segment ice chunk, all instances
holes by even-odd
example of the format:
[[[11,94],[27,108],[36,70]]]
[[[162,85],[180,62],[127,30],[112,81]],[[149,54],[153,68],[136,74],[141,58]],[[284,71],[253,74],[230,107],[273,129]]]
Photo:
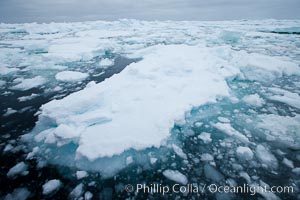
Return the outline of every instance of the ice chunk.
[[[132,156],[128,156],[126,159],[126,165],[129,165],[133,163],[133,157]]]
[[[284,158],[282,162],[284,162],[282,163],[288,167],[293,169],[294,167],[294,165],[292,161],[286,158]]]
[[[224,177],[220,172],[215,169],[215,168],[208,164],[205,164],[204,167],[204,171],[206,178],[210,179],[217,182],[220,182]]]
[[[299,167],[292,169],[292,172],[298,175],[300,175],[300,167]]]
[[[83,187],[85,186],[81,183],[79,184],[73,189],[69,195],[69,198],[72,199],[79,199],[79,196],[80,198],[83,194],[84,192]]]
[[[93,194],[91,192],[87,191],[86,191],[84,195],[84,200],[91,200],[93,198]]]
[[[300,116],[298,115],[297,115],[293,117],[286,116],[282,116],[271,114],[267,115],[263,114],[265,115],[259,115],[258,118],[258,122],[256,127],[261,129],[265,132],[262,132],[267,136],[271,136],[276,141],[291,148],[298,149],[300,148],[300,136],[298,133],[300,129]]]
[[[13,146],[11,144],[7,144],[3,150],[3,152],[5,152],[9,151],[13,149]]]
[[[38,87],[46,83],[46,79],[41,76],[37,76],[33,78],[23,79],[22,82],[12,87],[11,89],[18,90],[23,90],[23,91]]]
[[[38,96],[40,95],[32,93],[31,95],[27,96],[20,97],[17,99],[21,102],[31,100],[37,97]]]
[[[243,96],[243,101],[250,105],[257,107],[260,107],[265,103],[263,99],[257,94],[251,94],[253,95],[248,95],[244,97]]]
[[[87,75],[89,74],[80,72],[74,71],[64,71],[57,73],[55,76],[56,80],[61,81],[67,82],[80,81],[85,79],[89,76]]]
[[[150,161],[150,162],[153,166],[157,161],[159,159],[155,158],[152,158],[151,156]]]
[[[53,180],[50,180],[47,182],[42,186],[43,190],[43,194],[46,195],[55,194],[53,193],[57,192],[62,185],[61,181],[56,179],[51,179]]]
[[[253,159],[253,155],[254,155],[251,149],[248,147],[239,146],[236,151],[237,157],[241,160],[251,160]]]
[[[272,100],[280,102],[285,103],[296,108],[300,109],[300,95],[296,93],[289,92],[289,91],[277,88],[269,88],[269,92],[270,91],[278,95],[273,95],[269,97],[268,98]]]
[[[177,155],[183,159],[187,159],[187,155],[185,154],[181,148],[174,144],[172,144],[172,147],[174,151]]]
[[[206,144],[211,142],[212,141],[211,136],[211,134],[206,132],[202,132],[198,137],[199,139],[204,140],[202,141]]]
[[[205,153],[201,155],[201,161],[213,161],[214,159],[214,158],[211,154],[207,153]]]
[[[247,172],[243,171],[239,173],[239,176],[245,180],[246,180],[246,181],[249,185],[251,183],[251,179]]]
[[[101,67],[106,67],[114,65],[114,60],[106,58],[104,59],[102,59],[99,64]]]
[[[21,162],[17,164],[8,171],[7,176],[10,178],[14,178],[19,175],[26,176],[24,175],[28,175],[29,172],[26,170],[28,170],[28,166],[23,162]]]
[[[5,117],[9,116],[15,113],[17,113],[17,111],[11,108],[7,108],[6,112],[2,115]]]
[[[245,143],[249,143],[249,142],[248,138],[241,133],[236,130],[228,123],[223,123],[217,122],[219,123],[212,124],[213,126],[214,127],[227,134],[227,135],[235,137],[241,141]]]
[[[185,185],[189,182],[188,181],[187,177],[180,172],[176,170],[172,170],[168,169],[168,170],[163,171],[163,175],[167,178],[175,182],[179,183],[183,185]]]
[[[76,176],[78,180],[81,179],[82,179],[88,176],[88,173],[85,171],[77,171],[76,174]]]
[[[267,148],[262,145],[258,144],[256,148],[256,156],[259,161],[263,164],[263,166],[273,169],[277,169],[278,167],[278,162],[276,158]]]
[[[29,198],[31,193],[30,192],[27,188],[16,188],[18,189],[13,189],[15,190],[11,193],[6,195],[4,199],[5,200],[25,200]]]

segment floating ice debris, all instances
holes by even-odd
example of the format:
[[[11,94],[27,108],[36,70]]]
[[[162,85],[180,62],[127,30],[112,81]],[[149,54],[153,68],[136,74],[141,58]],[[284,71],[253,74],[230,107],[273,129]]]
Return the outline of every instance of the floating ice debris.
[[[28,166],[23,162],[21,162],[17,164],[8,171],[7,176],[10,178],[14,178],[19,175],[25,176],[28,175],[29,172],[26,170],[28,170]]]
[[[33,78],[24,79],[18,84],[12,87],[11,89],[16,90],[27,90],[38,87],[45,84],[46,83],[46,79],[41,76],[37,76]]]
[[[264,167],[267,167],[273,169],[277,169],[278,167],[278,161],[274,155],[265,147],[263,145],[259,144],[256,148],[256,156],[261,163],[262,163]]]
[[[59,189],[62,185],[61,181],[56,179],[52,179],[54,180],[50,180],[47,182],[42,186],[43,188],[43,193],[44,195],[48,195],[52,194],[51,195],[58,191]]]
[[[17,111],[11,108],[7,108],[6,112],[2,115],[5,117],[9,116],[15,113],[17,113]]]
[[[236,151],[237,157],[241,160],[252,160],[254,155],[251,149],[248,147],[239,146]]]
[[[260,107],[265,103],[263,99],[257,94],[251,94],[253,95],[248,95],[244,97],[243,96],[243,101],[250,105],[257,107]]]
[[[179,183],[183,185],[186,185],[188,182],[188,180],[186,176],[180,172],[176,170],[172,170],[168,169],[168,170],[163,171],[163,175],[167,178],[175,182]]]
[[[204,167],[204,171],[206,178],[207,178],[214,181],[219,182],[225,177],[220,173],[220,172],[215,169],[215,168],[208,164],[205,164]]]
[[[85,171],[77,171],[76,174],[76,176],[78,180],[81,179],[82,179],[88,176],[88,173]]]
[[[113,65],[114,65],[114,60],[106,58],[104,59],[102,59],[99,64],[101,67],[107,67]]]
[[[202,140],[205,144],[210,143],[212,141],[211,136],[211,134],[206,132],[202,132],[199,136],[198,134],[198,138]]]
[[[58,81],[71,82],[76,81],[80,81],[85,79],[89,76],[87,75],[89,74],[80,72],[74,71],[64,71],[57,73],[55,76],[55,77]]]
[[[83,195],[84,191],[83,187],[85,186],[81,183],[77,185],[70,193],[68,197],[71,199],[78,199]]]
[[[282,162],[284,162],[282,163],[288,167],[293,169],[294,167],[293,161],[290,160],[286,158],[284,158]]]
[[[132,156],[128,156],[126,159],[126,165],[129,165],[133,163],[133,157]]]
[[[172,147],[174,151],[177,155],[183,159],[187,159],[187,155],[185,154],[181,148],[174,144],[172,144]]]
[[[245,143],[249,143],[249,142],[248,138],[238,131],[233,128],[229,123],[221,123],[219,122],[215,124],[212,124],[213,126],[226,134],[230,136],[232,136],[236,138]]]
[[[280,102],[285,103],[293,107],[300,109],[300,95],[296,93],[293,93],[289,91],[278,88],[269,88],[269,92],[270,91],[276,94],[276,95],[269,96],[268,98],[272,100]]]
[[[213,161],[214,159],[214,158],[211,154],[207,153],[205,153],[201,155],[201,161]]]
[[[93,198],[93,194],[91,192],[87,191],[86,191],[84,195],[84,200],[91,200]]]
[[[14,189],[12,193],[6,195],[4,199],[5,200],[25,200],[29,198],[31,194],[31,192],[26,188],[22,188],[24,187],[20,188]]]
[[[17,99],[21,102],[31,100],[37,97],[38,96],[40,95],[32,93],[31,95],[27,96],[20,97]]]

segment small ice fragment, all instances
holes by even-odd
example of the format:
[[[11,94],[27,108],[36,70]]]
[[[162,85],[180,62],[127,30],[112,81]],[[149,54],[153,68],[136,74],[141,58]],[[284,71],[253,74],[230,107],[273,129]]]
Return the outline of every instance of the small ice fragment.
[[[69,199],[78,199],[81,195],[82,197],[82,195],[84,191],[83,190],[83,186],[85,186],[81,183],[79,184],[71,191],[69,195]]]
[[[288,167],[293,169],[294,167],[293,161],[290,160],[286,158],[284,158],[282,162],[282,163]]]
[[[239,146],[236,151],[236,153],[237,157],[241,160],[251,160],[253,159],[253,155],[254,155],[251,149],[248,147]]]
[[[18,175],[26,176],[29,172],[27,171],[28,167],[24,162],[21,162],[17,164],[8,171],[7,175],[9,178],[13,178]]]
[[[12,148],[13,150],[13,146],[11,144],[7,144],[4,149],[3,152],[6,152],[11,150]]]
[[[247,172],[243,171],[239,173],[239,176],[245,180],[246,180],[246,181],[249,185],[251,183],[251,179]]]
[[[53,194],[59,190],[59,189],[62,185],[61,181],[56,179],[53,179],[47,182],[42,186],[43,190],[43,195],[46,195]]]
[[[12,87],[11,89],[16,90],[21,90],[23,91],[38,87],[42,85],[46,82],[46,79],[40,76],[35,76],[37,77],[27,79],[23,79],[22,82]]]
[[[292,169],[292,172],[298,175],[300,175],[300,167],[299,167]]]
[[[17,111],[11,108],[7,108],[6,113],[3,114],[3,117],[6,117],[11,115],[15,113],[17,113]]]
[[[28,199],[31,193],[29,192],[27,188],[16,188],[18,189],[14,189],[12,193],[6,195],[4,199],[5,200],[24,200]]]
[[[150,161],[150,162],[153,166],[157,161],[159,159],[155,158],[152,158],[151,156]]]
[[[204,167],[204,171],[206,178],[210,179],[217,182],[221,181],[224,177],[220,172],[215,169],[215,168],[208,164],[205,164]]]
[[[188,180],[186,176],[180,172],[176,170],[172,170],[168,169],[168,170],[163,171],[163,175],[170,180],[174,181],[175,182],[179,183],[183,185],[186,185],[188,182]]]
[[[202,140],[205,144],[210,143],[212,141],[211,136],[211,134],[206,132],[202,132],[199,136],[198,134],[198,138]]]
[[[93,198],[93,194],[91,192],[87,191],[86,191],[84,195],[84,200],[91,200]]]
[[[181,158],[186,160],[187,159],[187,155],[185,154],[181,148],[174,144],[172,144],[172,147],[175,153],[180,157],[181,157]]]
[[[114,65],[114,60],[113,60],[106,58],[104,59],[102,59],[99,64],[101,67],[106,67]]]
[[[263,99],[257,94],[251,94],[253,95],[248,95],[243,98],[243,101],[250,105],[257,107],[260,107],[265,103]]]
[[[126,165],[129,165],[133,163],[133,157],[132,156],[128,156],[126,159]]]
[[[197,122],[193,125],[198,128],[202,126],[204,124],[201,122]]]
[[[217,122],[219,123],[213,124],[211,125],[213,126],[219,130],[230,136],[236,137],[236,138],[245,143],[249,143],[249,142],[248,138],[238,131],[234,129],[231,125],[232,124],[227,123],[223,123]]]
[[[88,176],[88,173],[85,171],[77,171],[76,174],[77,180],[84,178]]]
[[[221,122],[225,123],[229,123],[231,121],[227,118],[223,117],[218,117],[218,120]]]
[[[40,95],[32,93],[31,95],[27,96],[23,96],[18,98],[19,102],[21,102],[31,100]]]
[[[278,165],[278,162],[276,158],[267,148],[262,145],[257,145],[256,150],[256,156],[261,163],[265,166],[273,169],[277,169]]]
[[[80,72],[74,71],[64,71],[57,73],[55,76],[56,80],[66,82],[80,81],[85,79],[89,76],[87,75],[89,74]]]
[[[207,153],[205,153],[201,155],[201,161],[213,161],[214,159],[214,158],[211,154]]]

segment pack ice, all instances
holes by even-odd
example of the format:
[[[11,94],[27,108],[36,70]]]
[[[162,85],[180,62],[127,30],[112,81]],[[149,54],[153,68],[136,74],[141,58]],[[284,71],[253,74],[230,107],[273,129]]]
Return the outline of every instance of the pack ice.
[[[95,22],[40,25],[36,24],[28,24],[18,25],[16,29],[25,30],[28,34],[21,40],[12,41],[8,40],[3,43],[16,48],[16,44],[25,46],[22,50],[15,48],[2,48],[0,54],[1,73],[8,81],[1,85],[9,85],[12,90],[28,90],[48,85],[47,91],[56,91],[57,87],[49,87],[57,84],[61,87],[88,79],[93,76],[93,69],[83,67],[74,69],[74,63],[95,62],[95,67],[108,69],[115,64],[114,59],[105,57],[108,52],[130,58],[139,58],[140,60],[130,64],[121,72],[99,83],[92,82],[83,89],[58,100],[52,100],[41,107],[36,125],[29,135],[31,146],[39,146],[39,153],[52,162],[74,166],[87,170],[92,168],[100,171],[102,166],[95,163],[100,160],[106,162],[109,170],[112,165],[125,166],[127,154],[121,162],[115,158],[131,151],[137,151],[165,145],[171,134],[170,130],[177,124],[184,124],[187,114],[192,109],[210,103],[218,102],[220,98],[229,97],[236,102],[245,102],[252,112],[267,105],[267,99],[291,105],[299,109],[297,91],[293,93],[283,90],[270,89],[270,95],[246,94],[234,94],[228,83],[235,79],[270,83],[278,77],[300,75],[299,60],[289,53],[291,48],[298,50],[296,40],[287,40],[285,36],[277,36],[275,43],[266,30],[274,30],[297,26],[298,21],[277,21],[195,22],[147,22],[132,20],[122,20],[114,22]],[[242,142],[241,146],[252,145],[248,137],[234,128],[228,119],[210,125],[230,137],[235,138]],[[203,133],[198,137],[206,143],[211,143],[212,137],[209,133]],[[240,147],[236,154],[242,157],[245,153],[249,158],[254,156]],[[263,120],[259,125],[261,129],[270,129]],[[1,25],[4,31],[11,31],[11,25]],[[177,154],[187,158],[184,153],[175,149]],[[25,72],[26,78],[19,78]],[[277,137],[276,133],[269,134]],[[269,113],[265,120],[270,118]],[[14,55],[14,63],[11,55]]]

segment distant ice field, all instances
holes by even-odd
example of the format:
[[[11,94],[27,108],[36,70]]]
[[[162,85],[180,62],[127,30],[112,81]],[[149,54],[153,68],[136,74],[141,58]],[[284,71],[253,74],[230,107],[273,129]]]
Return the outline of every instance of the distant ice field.
[[[290,169],[298,168],[293,163],[299,163],[300,157],[290,158],[274,155],[278,147],[300,151],[300,41],[299,37],[300,21],[294,20],[235,21],[213,22],[194,22],[121,20],[113,22],[100,21],[75,23],[25,24],[0,24],[0,53],[1,95],[5,96],[25,94],[17,97],[19,102],[29,102],[41,96],[52,96],[50,100],[43,103],[36,114],[38,118],[34,128],[26,133],[22,138],[30,148],[35,149],[33,154],[46,160],[50,163],[79,168],[83,170],[100,171],[103,176],[111,176],[135,162],[145,166],[152,166],[163,160],[157,153],[161,148],[167,148],[181,158],[190,162],[196,158],[205,163],[204,171],[209,178],[212,173],[217,174],[216,182],[223,178],[211,168],[216,157],[232,155],[236,158],[231,164],[235,166],[255,161],[254,168],[264,167],[275,171],[291,160]],[[186,183],[187,172],[164,171],[164,175],[171,180],[179,180]],[[7,106],[2,113],[2,117],[12,116],[22,110]],[[187,140],[206,149],[198,156],[199,151],[186,146]],[[207,148],[213,148],[214,152],[208,152]]]

